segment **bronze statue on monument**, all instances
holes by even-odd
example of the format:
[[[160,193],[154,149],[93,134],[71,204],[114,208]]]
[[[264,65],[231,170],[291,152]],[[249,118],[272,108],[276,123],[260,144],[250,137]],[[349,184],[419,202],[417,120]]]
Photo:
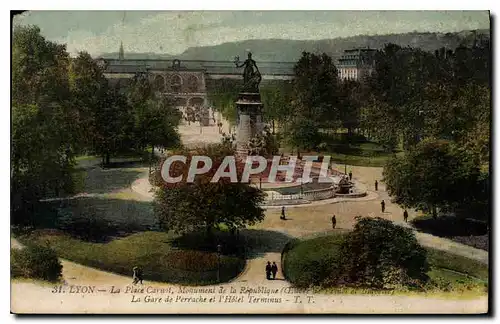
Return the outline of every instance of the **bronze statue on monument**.
[[[259,85],[262,79],[260,72],[255,62],[252,58],[252,53],[249,51],[247,60],[240,65],[239,56],[236,56],[234,62],[237,68],[244,67],[243,78],[244,81],[243,90],[248,92],[252,92],[259,93]]]
[[[255,154],[255,143],[260,143],[259,139],[262,134],[263,127],[262,108],[263,107],[259,91],[259,85],[262,79],[261,74],[255,62],[252,58],[252,54],[248,52],[248,58],[241,65],[237,55],[234,62],[237,68],[244,67],[243,76],[243,86],[236,102],[238,115],[237,120],[237,132],[236,137],[237,155],[242,158],[250,154]]]

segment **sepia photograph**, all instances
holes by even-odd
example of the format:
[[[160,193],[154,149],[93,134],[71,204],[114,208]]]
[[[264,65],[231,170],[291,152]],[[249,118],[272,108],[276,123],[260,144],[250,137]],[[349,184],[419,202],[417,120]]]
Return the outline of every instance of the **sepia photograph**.
[[[491,226],[493,181],[491,176],[492,92],[491,12],[487,8],[481,11],[465,10],[441,11],[267,10],[115,11],[43,10],[11,11],[10,176],[10,312],[16,314],[233,314],[454,315],[491,315]]]

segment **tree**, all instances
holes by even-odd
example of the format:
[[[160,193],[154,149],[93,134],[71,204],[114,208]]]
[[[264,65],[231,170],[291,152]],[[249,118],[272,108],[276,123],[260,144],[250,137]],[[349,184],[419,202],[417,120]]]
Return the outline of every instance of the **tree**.
[[[168,148],[178,146],[180,143],[180,137],[177,131],[177,128],[181,118],[181,115],[177,108],[172,105],[167,99],[161,98],[156,98],[150,99],[145,103],[145,109],[138,112],[136,112],[136,133],[141,143],[148,144],[154,150],[155,147],[159,147]]]
[[[371,96],[369,100],[366,101],[360,112],[360,121],[361,127],[367,131],[370,138],[376,140],[379,144],[383,146],[385,150],[389,152],[395,149],[398,143],[398,129],[393,125],[396,125],[396,115],[392,108],[391,110],[387,103],[380,101],[373,96]]]
[[[46,109],[40,109],[38,105],[20,105],[12,107],[12,132],[11,137],[12,141],[11,154],[12,167],[11,172],[11,219],[13,224],[24,223],[33,223],[32,217],[41,198],[49,196],[57,196],[65,192],[71,192],[72,186],[71,170],[72,162],[62,149],[60,139],[53,131],[58,127],[51,128],[52,123]]]
[[[233,80],[221,79],[223,80],[211,80],[207,82],[207,90],[209,99],[214,109],[221,113],[226,120],[232,125],[236,125],[237,121],[237,111],[236,102],[238,98],[238,94],[241,89],[240,83]]]
[[[320,140],[320,135],[317,127],[315,122],[310,120],[304,119],[294,121],[291,125],[290,125],[287,136],[289,144],[299,150],[312,150],[319,144]]]
[[[168,99],[155,94],[146,77],[137,77],[128,88],[127,95],[128,104],[133,108],[134,122],[134,134],[133,138],[134,146],[143,150],[149,145],[152,149],[151,156],[153,156],[155,147],[161,147],[166,148],[178,146],[180,143],[180,137],[177,131],[178,126],[182,117],[180,112]]]
[[[63,102],[69,99],[68,69],[69,61],[69,56],[64,45],[57,44],[46,40],[40,33],[40,29],[35,26],[15,26],[12,39],[12,100],[15,105],[28,104],[35,104],[42,101],[47,102]]]
[[[424,88],[432,78],[436,59],[432,54],[421,50],[408,47],[404,48],[394,44],[388,44],[375,54],[375,67],[373,75],[367,78],[367,92],[369,93],[368,104],[364,112],[364,126],[368,126],[371,134],[385,142],[389,139],[403,140],[404,147],[408,148],[416,142],[422,132],[421,116],[419,112],[423,109]]]
[[[473,153],[475,157],[477,157],[478,164],[484,167],[488,170],[489,169],[490,149],[491,149],[490,142],[490,122],[489,118],[487,119],[478,121],[474,126],[464,137],[462,141],[464,148]]]
[[[304,52],[294,68],[293,92],[295,97],[293,103],[293,114],[295,120],[302,119],[306,119],[312,121],[316,126],[325,125],[332,127],[336,127],[339,119],[338,80],[338,73],[331,57],[324,53],[320,55]]]
[[[433,54],[417,49],[389,44],[376,54],[374,73],[368,79],[364,92],[361,126],[374,135],[375,139],[386,142],[390,139],[402,140],[405,149],[409,149],[423,138],[432,137],[461,141],[464,136],[474,128],[479,116],[484,115],[490,106],[489,89],[489,42],[481,42],[479,46],[471,47],[460,46],[454,50],[440,49]]]
[[[69,68],[69,82],[73,105],[78,108],[73,120],[77,132],[82,144],[80,148],[91,152],[95,151],[96,140],[95,136],[98,132],[96,122],[96,118],[106,99],[109,90],[108,82],[104,76],[102,70],[97,64],[95,60],[86,52],[80,52],[76,58],[72,59]]]
[[[423,107],[421,107],[422,117],[423,134],[429,137],[436,137],[450,139],[459,142],[465,142],[470,132],[480,130],[476,128],[479,123],[483,125],[490,122],[490,91],[488,86],[483,84],[477,84],[471,81],[457,85],[457,81],[446,83],[443,80],[436,83],[430,83],[426,88],[425,99]]]
[[[12,54],[12,123],[11,180],[12,204],[11,208],[13,222],[29,221],[40,198],[45,196],[58,195],[72,190],[71,169],[74,163],[75,148],[80,140],[76,133],[73,120],[77,113],[77,108],[71,102],[68,74],[69,56],[64,46],[47,41],[41,36],[39,28],[31,26],[26,27],[16,26],[13,31]]]
[[[360,112],[361,100],[360,95],[361,87],[359,83],[355,81],[349,80],[345,80],[340,83],[339,91],[340,93],[340,102],[339,107],[340,118],[342,122],[342,126],[347,129],[348,133],[348,137],[351,138],[354,129],[358,128],[360,119]]]
[[[262,191],[245,183],[233,183],[227,178],[222,178],[218,181],[213,183],[210,181],[226,156],[231,155],[232,148],[224,145],[213,145],[193,151],[182,150],[172,153],[176,155],[183,155],[187,157],[187,163],[174,162],[170,170],[171,176],[184,175],[183,181],[175,184],[164,183],[155,194],[155,211],[161,227],[166,230],[172,230],[179,233],[183,233],[204,230],[209,234],[222,223],[233,230],[262,221],[264,217],[263,209],[259,206],[264,200],[264,195]],[[194,155],[202,155],[210,157],[213,162],[210,171],[202,175],[197,175],[192,183],[185,181],[189,166]],[[237,178],[241,180],[242,170],[241,165],[237,169]]]
[[[424,284],[428,279],[426,273],[430,268],[428,263],[426,250],[419,245],[415,236],[411,229],[396,225],[390,221],[380,218],[370,218],[366,217],[358,220],[353,231],[348,234],[341,246],[341,258],[342,270],[333,278],[339,283],[383,288],[400,285],[414,286]]]
[[[111,156],[118,154],[120,152],[128,151],[134,147],[134,114],[124,95],[120,94],[117,89],[110,88],[106,93],[101,109],[96,112],[95,119],[95,145],[96,153],[102,156],[104,165],[109,165]]]
[[[404,155],[400,157],[396,156],[390,159],[384,169],[383,173],[388,192],[395,202],[403,206],[431,210],[434,217],[437,217],[437,208],[444,209],[454,209],[468,203],[478,189],[480,170],[470,153],[445,140],[436,140],[428,139],[423,141]]]
[[[292,86],[290,82],[281,82],[279,83],[272,83],[260,88],[261,96],[264,107],[263,111],[265,120],[271,121],[272,127],[272,134],[275,134],[276,130],[276,121],[282,130],[290,120],[292,116],[291,102],[292,100]]]

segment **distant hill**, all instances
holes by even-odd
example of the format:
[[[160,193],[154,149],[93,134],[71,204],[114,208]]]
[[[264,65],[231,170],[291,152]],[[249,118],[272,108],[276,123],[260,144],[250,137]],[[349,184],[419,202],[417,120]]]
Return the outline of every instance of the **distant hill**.
[[[240,55],[240,60],[244,59],[247,48],[253,51],[255,61],[282,61],[293,62],[297,61],[303,51],[314,52],[325,52],[337,59],[345,49],[360,47],[381,48],[389,42],[403,46],[417,47],[430,52],[442,47],[453,49],[461,45],[472,45],[475,38],[490,38],[490,30],[478,30],[449,33],[416,32],[400,34],[376,35],[372,36],[362,35],[350,37],[321,40],[286,40],[282,39],[250,40],[226,43],[214,46],[194,47],[189,48],[180,55],[175,55],[152,53],[125,53],[125,59],[162,59],[201,60],[232,61],[236,55]],[[107,53],[99,56],[105,58],[117,58],[119,53]]]

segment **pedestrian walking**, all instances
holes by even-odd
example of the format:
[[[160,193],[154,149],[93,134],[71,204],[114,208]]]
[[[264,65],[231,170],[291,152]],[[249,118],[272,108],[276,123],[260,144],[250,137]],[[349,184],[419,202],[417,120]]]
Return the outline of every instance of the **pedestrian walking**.
[[[335,229],[336,227],[336,217],[337,216],[333,215],[331,220],[332,224],[332,228]]]
[[[379,190],[378,189],[378,182],[379,181],[375,180],[375,191]]]
[[[142,274],[142,269],[136,266],[133,269],[133,284],[136,285],[138,283],[142,284],[143,279]]]
[[[275,262],[274,261],[271,267],[272,277],[273,280],[276,279],[276,273],[277,275],[278,268]]]
[[[286,220],[285,209],[285,208],[283,205],[282,207],[280,219],[285,220]]]
[[[352,171],[350,171],[349,174],[349,180],[352,181]]]
[[[272,267],[270,262],[268,261],[265,269],[266,271],[266,279],[269,280],[271,279],[271,275]]]
[[[383,199],[381,202],[381,208],[383,214],[385,211],[385,202]]]
[[[404,221],[407,222],[408,217],[408,213],[406,209],[405,208],[403,215]]]

